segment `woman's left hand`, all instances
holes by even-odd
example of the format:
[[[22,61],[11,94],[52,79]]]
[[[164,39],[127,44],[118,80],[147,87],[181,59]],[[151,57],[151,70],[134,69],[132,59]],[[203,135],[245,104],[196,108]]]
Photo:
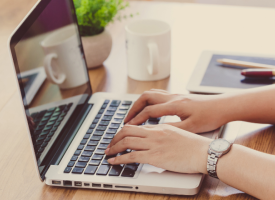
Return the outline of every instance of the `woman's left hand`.
[[[206,167],[207,165],[207,152],[211,139],[206,138],[189,132],[170,125],[160,124],[161,125],[140,126],[125,125],[112,140],[109,146],[105,151],[106,155],[112,155],[130,149],[135,150],[135,151],[109,159],[108,162],[114,165],[132,163],[146,163],[171,171],[183,173],[207,173]]]

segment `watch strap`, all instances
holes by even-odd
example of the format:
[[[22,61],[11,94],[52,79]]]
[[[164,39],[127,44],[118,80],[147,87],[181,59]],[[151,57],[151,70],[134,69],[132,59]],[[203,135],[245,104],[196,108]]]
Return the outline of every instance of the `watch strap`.
[[[216,167],[218,159],[218,158],[215,153],[212,152],[210,155],[208,155],[207,167],[207,171],[210,176],[218,179],[217,173],[216,171]]]

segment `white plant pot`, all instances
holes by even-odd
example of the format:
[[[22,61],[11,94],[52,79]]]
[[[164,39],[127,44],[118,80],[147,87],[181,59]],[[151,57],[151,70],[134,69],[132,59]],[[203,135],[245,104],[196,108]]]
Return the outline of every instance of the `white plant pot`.
[[[111,51],[112,45],[112,38],[109,32],[105,29],[102,33],[92,36],[88,36],[82,37],[82,41],[85,55],[87,64],[87,66],[89,69],[98,67],[102,65],[103,63],[108,57]]]

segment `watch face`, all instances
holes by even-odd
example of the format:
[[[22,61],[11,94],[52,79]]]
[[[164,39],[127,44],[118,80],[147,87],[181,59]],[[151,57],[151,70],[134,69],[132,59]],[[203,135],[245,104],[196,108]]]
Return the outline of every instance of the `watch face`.
[[[218,152],[222,152],[228,149],[230,145],[231,144],[227,141],[223,139],[216,139],[218,140],[213,140],[215,141],[211,142],[211,149],[213,149],[213,150]]]

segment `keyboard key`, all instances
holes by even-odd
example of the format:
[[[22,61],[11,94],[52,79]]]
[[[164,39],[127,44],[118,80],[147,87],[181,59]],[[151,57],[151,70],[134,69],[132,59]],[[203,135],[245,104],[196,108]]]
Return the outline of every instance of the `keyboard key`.
[[[72,156],[71,161],[76,161],[78,158],[78,156]]]
[[[85,133],[90,134],[92,133],[94,129],[87,129],[89,130]]]
[[[103,114],[97,114],[95,118],[98,119],[100,119],[102,115]]]
[[[72,173],[77,174],[82,174],[84,169],[83,168],[79,168],[75,167],[72,172]]]
[[[97,169],[97,166],[95,166],[89,165],[86,169],[84,173],[85,174],[94,175]]]
[[[116,112],[119,114],[121,114],[126,115],[127,111],[128,110],[124,110],[118,109],[120,110]]]
[[[129,170],[124,169],[123,173],[120,175],[123,177],[134,177],[135,173],[135,171]]]
[[[51,123],[51,121],[55,121],[59,118],[56,116],[55,117],[51,117],[49,120]]]
[[[102,126],[108,126],[110,122],[111,121],[100,121],[99,125]]]
[[[115,134],[105,134],[103,138],[106,139],[113,139],[113,138]]]
[[[82,150],[76,150],[74,154],[74,155],[78,155],[76,156],[80,155],[81,151]]]
[[[119,110],[129,110],[130,106],[123,106],[125,105],[121,106],[120,105]]]
[[[95,146],[86,146],[85,151],[94,151],[95,150]]]
[[[87,162],[77,162],[75,166],[76,167],[85,168],[87,164]]]
[[[84,152],[80,155],[86,157],[91,157],[93,153],[92,151],[82,151]]]
[[[138,165],[134,165],[128,164],[126,165],[124,170],[128,170],[135,171],[138,169]]]
[[[106,160],[104,159],[101,164],[104,165],[110,165],[110,163]]]
[[[94,156],[93,154],[92,160],[102,160],[103,156],[104,155],[100,155],[96,154]]]
[[[99,149],[98,148],[95,152],[95,154],[105,155],[103,154],[105,154],[105,150]]]
[[[132,103],[132,101],[124,101],[123,100],[122,105],[131,105]]]
[[[84,162],[88,162],[90,158],[89,157],[85,157],[81,156],[78,161]]]
[[[85,145],[86,144],[88,140],[86,139],[82,139],[81,143],[79,143]]]
[[[123,166],[117,165],[113,165],[111,170],[110,171],[109,176],[119,176],[123,168]]]
[[[124,119],[125,115],[124,114],[116,113],[115,118],[117,118]]]
[[[101,109],[105,109],[106,108],[108,104],[103,104],[101,108]]]
[[[106,110],[109,111],[116,111],[117,109],[117,107],[110,107]]]
[[[89,141],[87,145],[90,146],[97,146],[98,142],[99,141]]]
[[[66,167],[64,171],[64,173],[70,173],[70,172],[72,168],[73,167]]]
[[[41,146],[42,148],[46,147],[48,143],[47,142],[43,142]]]
[[[116,113],[113,111],[106,111],[105,114],[105,116],[112,116]]]
[[[101,165],[98,170],[96,174],[99,175],[107,175],[108,171],[109,171],[110,167],[109,165]]]
[[[109,128],[106,133],[108,133],[115,134],[117,131],[117,129],[113,129]]]
[[[51,139],[51,137],[47,137],[44,141],[45,142],[49,142]]]
[[[106,109],[100,109],[98,113],[99,114],[103,114],[105,110]]]
[[[104,104],[108,104],[110,101],[111,100],[106,100],[105,99]]]
[[[89,165],[93,165],[98,166],[100,164],[100,160],[91,160],[89,164]]]
[[[90,139],[88,138],[92,135],[90,134],[85,134],[83,138],[84,139]]]
[[[91,123],[93,124],[97,124],[99,121],[99,119],[93,119],[95,120]]]
[[[90,129],[94,129],[96,126],[96,124],[91,124],[90,127]]]
[[[101,136],[95,136],[93,135],[90,140],[97,141],[99,141],[101,138]]]
[[[102,136],[104,133],[104,131],[95,131],[93,135],[96,136]]]
[[[120,105],[121,101],[119,100],[113,100],[110,105],[112,107],[118,107]]]
[[[101,144],[97,147],[100,149],[102,149],[106,150],[108,145],[109,144],[100,143]]]
[[[104,121],[110,121],[112,118],[112,116],[106,116],[104,115],[102,119]]]
[[[58,112],[54,112],[52,115],[52,117],[58,116],[62,113]]]
[[[83,150],[84,146],[85,145],[79,145],[77,149],[78,150]]]
[[[111,139],[102,139],[101,143],[105,144],[109,144],[111,141]]]
[[[120,125],[119,123],[111,123],[111,126],[110,124],[109,128],[113,128],[117,129],[121,126]]]
[[[113,123],[119,123],[119,124],[123,122],[123,119],[121,118],[114,118],[112,122]]]
[[[67,166],[68,167],[73,167],[75,163],[74,161],[70,161]]]
[[[95,129],[98,131],[105,131],[107,127],[108,126],[99,126]]]

